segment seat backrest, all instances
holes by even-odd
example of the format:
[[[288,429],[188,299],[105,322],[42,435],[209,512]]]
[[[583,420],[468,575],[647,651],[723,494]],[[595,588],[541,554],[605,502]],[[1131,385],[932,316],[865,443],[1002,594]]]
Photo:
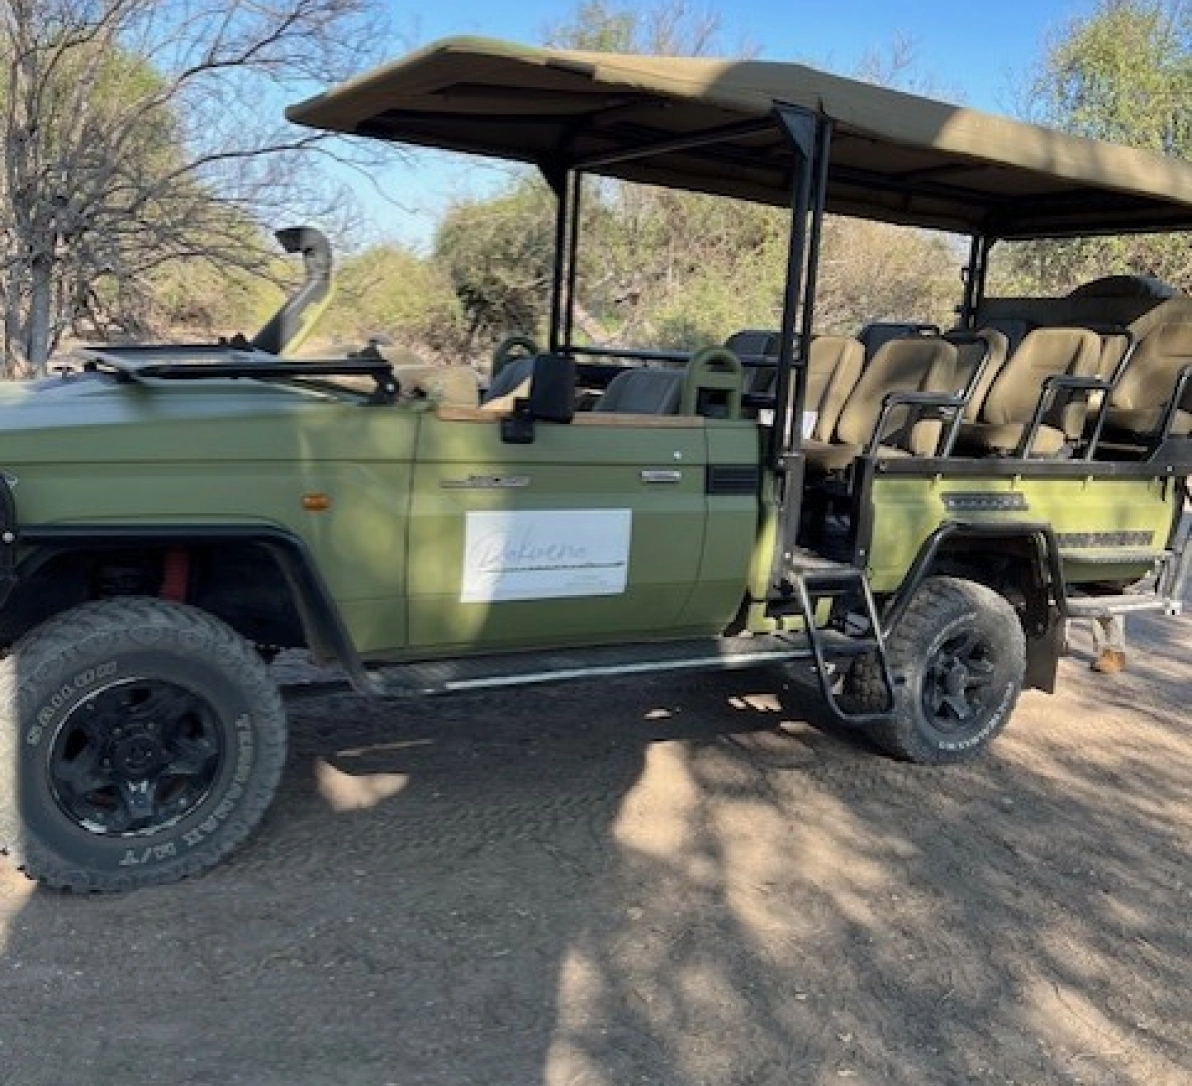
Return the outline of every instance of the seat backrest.
[[[634,414],[674,415],[678,414],[685,372],[680,369],[634,368],[624,370],[613,378],[594,407],[594,411]]]
[[[1024,339],[1036,325],[1027,318],[1007,315],[989,316],[981,324],[982,328],[998,331],[1006,337],[1008,354],[1013,354]]]
[[[1153,409],[1163,407],[1173,394],[1179,371],[1192,363],[1192,323],[1177,322],[1160,325],[1144,336],[1127,365],[1111,397],[1111,406],[1128,409]]]
[[[969,400],[964,412],[964,421],[975,421],[979,415],[980,408],[989,390],[1008,357],[1008,338],[998,329],[983,328],[978,330],[957,329],[944,333],[944,338],[954,345],[957,353],[954,383],[949,391],[959,394],[969,391]],[[907,450],[918,456],[932,456],[938,453],[945,425],[940,417],[923,419],[914,423],[908,436],[902,443]]]
[[[509,362],[497,373],[488,389],[482,397],[481,406],[486,410],[497,412],[514,410],[515,399],[528,397],[534,369],[535,356],[528,355],[516,358]]]
[[[743,359],[776,358],[779,350],[780,333],[776,331],[745,329],[734,333],[727,338],[723,345]]]
[[[960,392],[967,388],[978,368],[984,360],[985,366],[972,391],[964,418],[969,421],[976,421],[989,390],[1009,357],[1009,340],[1005,333],[995,328],[982,328],[971,332],[965,329],[958,329],[945,333],[945,338],[955,343],[957,350],[957,362],[955,391]]]
[[[1102,347],[1097,372],[1098,376],[1108,381],[1112,379],[1119,366],[1122,362],[1133,341],[1132,334],[1125,329],[1103,327],[1099,329],[1102,341]]]
[[[861,328],[856,338],[863,346],[865,359],[871,359],[884,344],[892,340],[924,336],[934,337],[939,335],[939,329],[936,325],[913,321],[882,320],[869,322]]]
[[[726,339],[724,346],[735,353],[742,362],[745,372],[745,391],[758,395],[773,393],[774,389],[780,343],[780,332],[767,330],[744,329],[734,333]]]
[[[1031,419],[1046,379],[1054,375],[1093,377],[1097,373],[1102,351],[1101,337],[1091,330],[1082,328],[1036,328],[1029,332],[1010,357],[990,389],[982,409],[982,421],[994,424],[1027,424]],[[1087,412],[1087,394],[1074,396],[1061,393],[1056,396],[1044,419],[1046,423],[1060,430],[1070,439],[1079,438]]]
[[[830,440],[842,410],[860,375],[864,361],[864,349],[859,341],[851,337],[839,335],[824,335],[813,338],[808,355],[804,424],[804,436],[824,441]]]
[[[863,446],[868,442],[880,419],[884,399],[889,393],[899,391],[951,392],[955,386],[956,348],[940,337],[917,337],[912,339],[891,340],[881,346],[865,368],[844,406],[836,427],[836,441]],[[888,443],[894,444],[904,439],[899,433],[909,419],[909,408],[901,407],[891,412],[886,429]]]

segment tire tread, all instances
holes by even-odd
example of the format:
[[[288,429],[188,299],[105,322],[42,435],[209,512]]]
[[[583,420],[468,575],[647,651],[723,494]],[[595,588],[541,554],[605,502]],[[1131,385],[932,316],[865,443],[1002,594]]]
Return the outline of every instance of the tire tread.
[[[278,784],[286,757],[287,727],[280,693],[252,646],[221,620],[193,606],[143,597],[123,597],[84,604],[51,618],[18,641],[0,664],[0,830],[0,849],[26,876],[54,890],[117,891],[181,880],[212,867],[243,843],[265,814]],[[254,789],[247,789],[240,804],[215,835],[170,862],[113,874],[78,868],[22,831],[16,804],[16,769],[20,727],[14,720],[21,689],[38,679],[38,671],[95,647],[104,638],[136,637],[137,633],[155,638],[169,635],[203,647],[232,672],[254,709],[256,753],[261,765]]]

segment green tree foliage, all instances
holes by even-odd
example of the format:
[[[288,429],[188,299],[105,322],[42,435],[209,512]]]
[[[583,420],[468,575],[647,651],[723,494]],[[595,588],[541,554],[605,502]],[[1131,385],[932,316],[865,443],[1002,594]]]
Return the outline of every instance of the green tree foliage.
[[[1074,20],[1046,53],[1030,89],[1031,118],[1082,136],[1126,144],[1181,158],[1192,156],[1192,17],[1184,4],[1170,0],[1102,0],[1092,15]],[[1115,272],[1131,272],[1155,276],[1192,289],[1192,266],[1185,241],[1174,237],[1125,237],[1025,243],[995,247],[990,288],[1008,294],[1061,294],[1090,279]]]
[[[696,9],[684,0],[666,0],[650,5],[618,5],[602,0],[582,0],[569,20],[547,26],[544,39],[547,46],[598,52],[625,53],[650,53],[658,55],[706,55],[717,45],[720,35],[720,17],[712,11]]]
[[[376,245],[341,261],[335,300],[320,324],[319,333],[349,347],[363,346],[369,339],[378,338],[419,353],[450,353],[466,351],[462,341],[464,322],[460,304],[442,267],[397,244]]]
[[[1154,0],[1103,0],[1093,16],[1073,21],[1066,35],[1053,46],[1036,81],[1036,104],[1042,119],[1079,135],[1142,147],[1165,154],[1186,155],[1192,140],[1192,65],[1189,54],[1189,18],[1183,4]]]
[[[460,345],[464,350],[485,352],[490,344],[511,331],[540,332],[548,297],[553,257],[554,198],[543,183],[529,179],[517,183],[510,192],[486,201],[458,204],[447,212],[437,230],[434,243],[434,260],[451,285],[464,317]]]
[[[789,214],[783,210],[638,185],[588,179],[583,198],[576,314],[576,337],[600,344],[643,345],[689,349],[721,341],[740,327],[776,327],[782,310]],[[553,254],[553,197],[541,182],[526,180],[498,198],[457,206],[444,218],[435,238],[434,260],[449,279],[465,318],[462,347],[479,358],[491,342],[514,330],[542,335]],[[943,246],[914,231],[905,231],[898,245],[862,224],[840,225],[827,230],[824,260],[826,294],[831,298],[822,326],[856,325],[880,315],[919,319],[935,316],[938,283],[948,263],[940,259]],[[718,18],[675,0],[651,7],[619,6],[603,0],[584,0],[570,20],[547,29],[548,45],[597,51],[693,55],[720,51]],[[846,266],[859,277],[859,304],[850,304],[838,271]],[[871,243],[880,246],[880,258],[867,257],[863,249]],[[909,270],[918,278],[899,277]]]

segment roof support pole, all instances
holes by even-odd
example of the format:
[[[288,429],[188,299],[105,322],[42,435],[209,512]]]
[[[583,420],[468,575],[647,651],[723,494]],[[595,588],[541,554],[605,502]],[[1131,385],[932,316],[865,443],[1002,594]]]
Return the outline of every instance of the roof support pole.
[[[961,327],[972,328],[980,304],[983,299],[990,252],[994,239],[981,235],[974,235],[971,239],[968,263],[963,273],[964,294],[959,313]]]
[[[791,423],[792,409],[801,410],[801,403],[790,403],[793,390],[797,397],[799,382],[793,368],[802,361],[802,344],[796,344],[796,329],[800,324],[799,317],[800,305],[803,300],[803,278],[808,246],[808,213],[812,196],[816,123],[814,115],[801,111],[783,110],[778,113],[784,131],[796,151],[793,183],[791,228],[789,234],[778,369],[775,392],[775,415],[769,451],[769,463],[774,470],[782,471],[786,454],[795,446]]]
[[[583,189],[583,174],[573,170],[570,174],[571,186],[569,205],[570,216],[568,244],[566,299],[562,343],[551,350],[570,348],[572,344],[578,270],[578,255],[582,193]]]
[[[776,473],[781,503],[771,582],[781,592],[787,563],[796,543],[801,509],[802,487],[801,425],[807,385],[806,365],[814,321],[814,303],[827,181],[831,135],[831,122],[815,113],[784,106],[776,112],[795,154],[791,221],[775,400],[775,414],[767,457],[769,467]]]
[[[569,210],[571,186],[570,172],[565,168],[541,166],[542,175],[556,196],[555,236],[551,290],[548,348],[551,353],[558,352],[565,337],[564,328],[565,321],[564,306],[571,307],[564,300],[568,282],[568,256],[574,250],[569,235],[573,221]]]

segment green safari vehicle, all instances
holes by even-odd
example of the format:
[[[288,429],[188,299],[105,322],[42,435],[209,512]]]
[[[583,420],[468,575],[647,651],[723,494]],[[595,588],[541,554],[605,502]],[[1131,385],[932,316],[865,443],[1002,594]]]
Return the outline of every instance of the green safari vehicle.
[[[360,694],[393,698],[614,675],[811,662],[831,712],[871,732],[894,757],[939,764],[974,757],[1006,726],[1022,688],[1052,689],[1068,616],[1178,608],[1185,566],[1178,533],[1192,461],[1192,298],[1136,276],[1107,276],[1063,298],[995,299],[984,290],[991,248],[1002,241],[1192,227],[1192,166],[785,64],[587,54],[452,38],[290,108],[293,122],[356,135],[533,163],[558,195],[556,258],[547,342],[507,341],[483,397],[469,367],[390,366],[374,347],[345,358],[306,361],[291,356],[331,293],[331,253],[316,230],[282,231],[282,244],[306,258],[306,284],[251,341],[90,349],[83,372],[0,389],[0,697],[0,846],[27,875],[55,888],[115,890],[174,880],[211,867],[245,840],[271,801],[286,755],[286,715],[269,662],[277,649],[300,648],[339,667]],[[576,343],[573,320],[583,179],[590,174],[790,207],[791,229],[784,312],[778,329],[748,330],[691,354]],[[876,326],[861,339],[813,334],[816,272],[824,211],[950,231],[971,240],[956,331]]]

